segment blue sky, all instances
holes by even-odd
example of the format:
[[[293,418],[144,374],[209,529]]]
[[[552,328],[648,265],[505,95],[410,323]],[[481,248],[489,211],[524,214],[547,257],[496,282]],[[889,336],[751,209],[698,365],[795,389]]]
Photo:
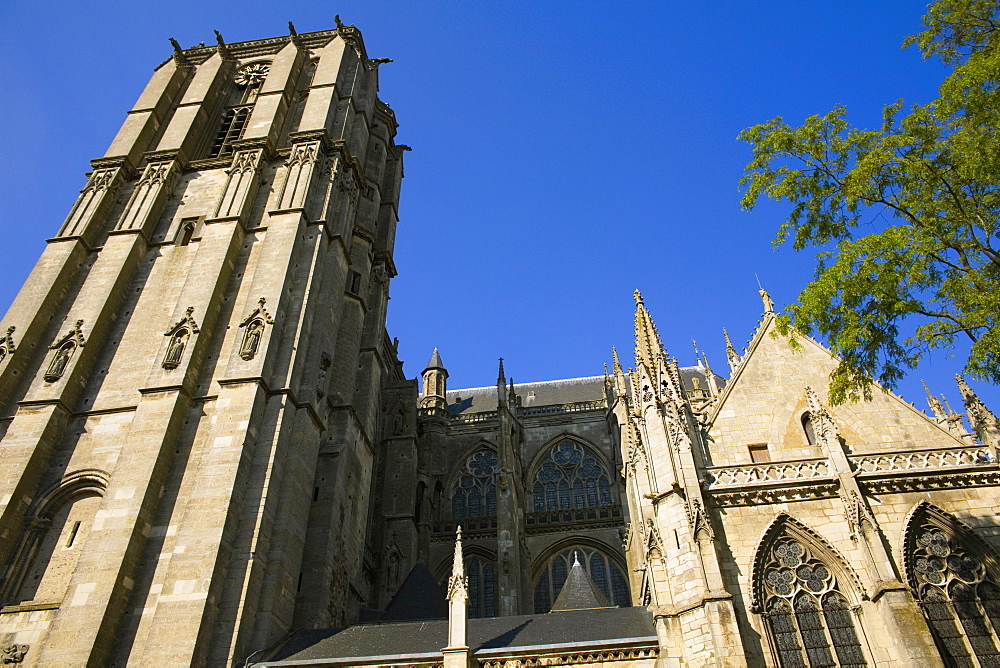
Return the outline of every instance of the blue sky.
[[[8,132],[0,168],[0,268],[0,309],[5,309],[84,183],[90,159],[101,156],[155,66],[170,55],[169,36],[186,46],[213,41],[215,28],[230,42],[284,34],[288,19],[302,32],[332,27],[334,13],[362,29],[370,56],[395,59],[381,68],[381,97],[395,109],[400,125],[397,141],[413,147],[406,157],[389,326],[412,378],[438,346],[454,388],[492,384],[499,355],[517,382],[599,374],[616,344],[625,362],[631,360],[633,289],[642,290],[668,351],[684,365],[694,363],[693,338],[719,372],[726,370],[721,331],[725,326],[738,346],[749,338],[761,313],[755,273],[779,306],[792,300],[813,273],[813,256],[770,245],[786,207],[768,204],[748,213],[740,209],[738,182],[750,150],[735,139],[741,129],[780,115],[794,123],[843,103],[856,125],[878,124],[882,107],[898,99],[922,103],[934,97],[944,69],[899,46],[904,36],[920,29],[921,2],[509,2],[171,2],[0,3],[0,118]],[[905,399],[925,408],[920,378],[960,405],[952,377],[962,364],[937,351],[900,386]],[[973,383],[993,409],[1000,410],[998,388]]]

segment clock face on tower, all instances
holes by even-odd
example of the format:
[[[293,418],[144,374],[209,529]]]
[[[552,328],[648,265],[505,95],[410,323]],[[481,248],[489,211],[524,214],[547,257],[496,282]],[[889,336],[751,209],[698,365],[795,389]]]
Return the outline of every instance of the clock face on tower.
[[[234,78],[235,83],[242,86],[258,86],[263,82],[269,72],[270,67],[269,63],[258,62],[246,65],[240,68],[237,72]]]

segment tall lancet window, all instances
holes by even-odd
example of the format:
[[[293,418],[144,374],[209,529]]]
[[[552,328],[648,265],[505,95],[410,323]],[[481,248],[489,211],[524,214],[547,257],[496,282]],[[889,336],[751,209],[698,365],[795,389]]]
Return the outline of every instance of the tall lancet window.
[[[855,625],[855,616],[831,565],[807,547],[805,542],[793,536],[779,534],[776,540],[769,541],[762,556],[763,567],[755,575],[759,607],[779,666],[786,668],[804,668],[808,666],[842,666],[854,668],[868,665]]]
[[[533,490],[533,508],[535,512],[598,507],[613,505],[609,476],[594,454],[577,442],[565,440],[552,447],[542,460],[535,475]]]
[[[496,516],[496,475],[499,467],[496,454],[488,450],[480,450],[469,457],[453,483],[452,494],[452,515],[454,519],[488,517]]]
[[[465,568],[469,583],[469,618],[496,617],[495,567],[492,561],[476,557],[472,557],[465,560]]]
[[[1000,561],[990,548],[966,527],[946,513],[928,505],[914,512],[906,537],[906,563],[908,580],[918,599],[947,664],[959,666],[1000,666]]]

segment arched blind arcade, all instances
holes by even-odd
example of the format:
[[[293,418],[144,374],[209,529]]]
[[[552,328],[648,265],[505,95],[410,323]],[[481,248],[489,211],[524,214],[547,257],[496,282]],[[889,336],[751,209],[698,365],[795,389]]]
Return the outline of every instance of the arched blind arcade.
[[[763,573],[763,588],[766,595],[763,614],[781,668],[804,668],[808,666],[842,666],[856,668],[868,665],[854,624],[854,617],[847,600],[840,592],[834,574],[824,562],[815,556],[801,543],[789,537],[784,537],[773,543]]]
[[[498,461],[495,454],[488,450],[481,450],[470,456],[456,478],[452,490],[452,515],[453,519],[492,517],[496,515],[496,476],[498,468]]]
[[[566,440],[552,447],[543,459],[535,477],[533,488],[533,510],[537,512],[613,505],[609,477],[593,453],[574,441]]]
[[[961,535],[926,521],[919,528],[910,548],[908,563],[912,582],[916,583],[918,599],[948,664],[959,666],[1000,666],[1000,586],[987,570],[984,561]]]
[[[574,559],[574,552],[594,583],[614,605],[624,607],[630,606],[631,602],[628,584],[619,567],[605,554],[598,550],[581,547],[574,547],[553,556],[548,562],[536,581],[534,591],[534,605],[536,613],[546,613],[550,611],[565,582]]]

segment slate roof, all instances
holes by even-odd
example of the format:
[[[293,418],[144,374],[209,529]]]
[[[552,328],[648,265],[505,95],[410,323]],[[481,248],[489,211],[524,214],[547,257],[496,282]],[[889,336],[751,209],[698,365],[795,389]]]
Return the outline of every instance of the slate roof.
[[[574,563],[561,590],[552,607],[552,611],[564,611],[585,610],[611,607],[612,605],[604,594],[598,589],[580,563],[578,559],[574,554]]]
[[[418,560],[386,608],[379,621],[386,622],[444,619],[448,618],[448,605],[446,599],[446,592],[437,583],[423,560]]]
[[[604,375],[567,379],[514,384],[515,392],[521,397],[524,408],[602,400],[604,399]],[[496,410],[497,406],[496,386],[449,390],[446,396],[449,404],[448,409],[452,414],[487,412]],[[680,373],[685,389],[690,390],[694,388],[692,378],[698,378],[702,388],[707,388],[706,374],[703,367],[681,367]],[[720,387],[725,386],[725,379],[716,374]]]
[[[651,613],[642,607],[626,607],[489,618],[469,620],[468,642],[474,653],[481,655],[500,654],[517,650],[522,652],[539,651],[549,647],[572,646],[577,648],[645,645],[656,646],[656,637]],[[297,631],[263,663],[254,664],[260,667],[268,666],[323,665],[326,661],[339,664],[394,663],[391,658],[440,657],[442,648],[447,645],[448,621],[433,621],[360,625],[338,629],[311,629]]]

